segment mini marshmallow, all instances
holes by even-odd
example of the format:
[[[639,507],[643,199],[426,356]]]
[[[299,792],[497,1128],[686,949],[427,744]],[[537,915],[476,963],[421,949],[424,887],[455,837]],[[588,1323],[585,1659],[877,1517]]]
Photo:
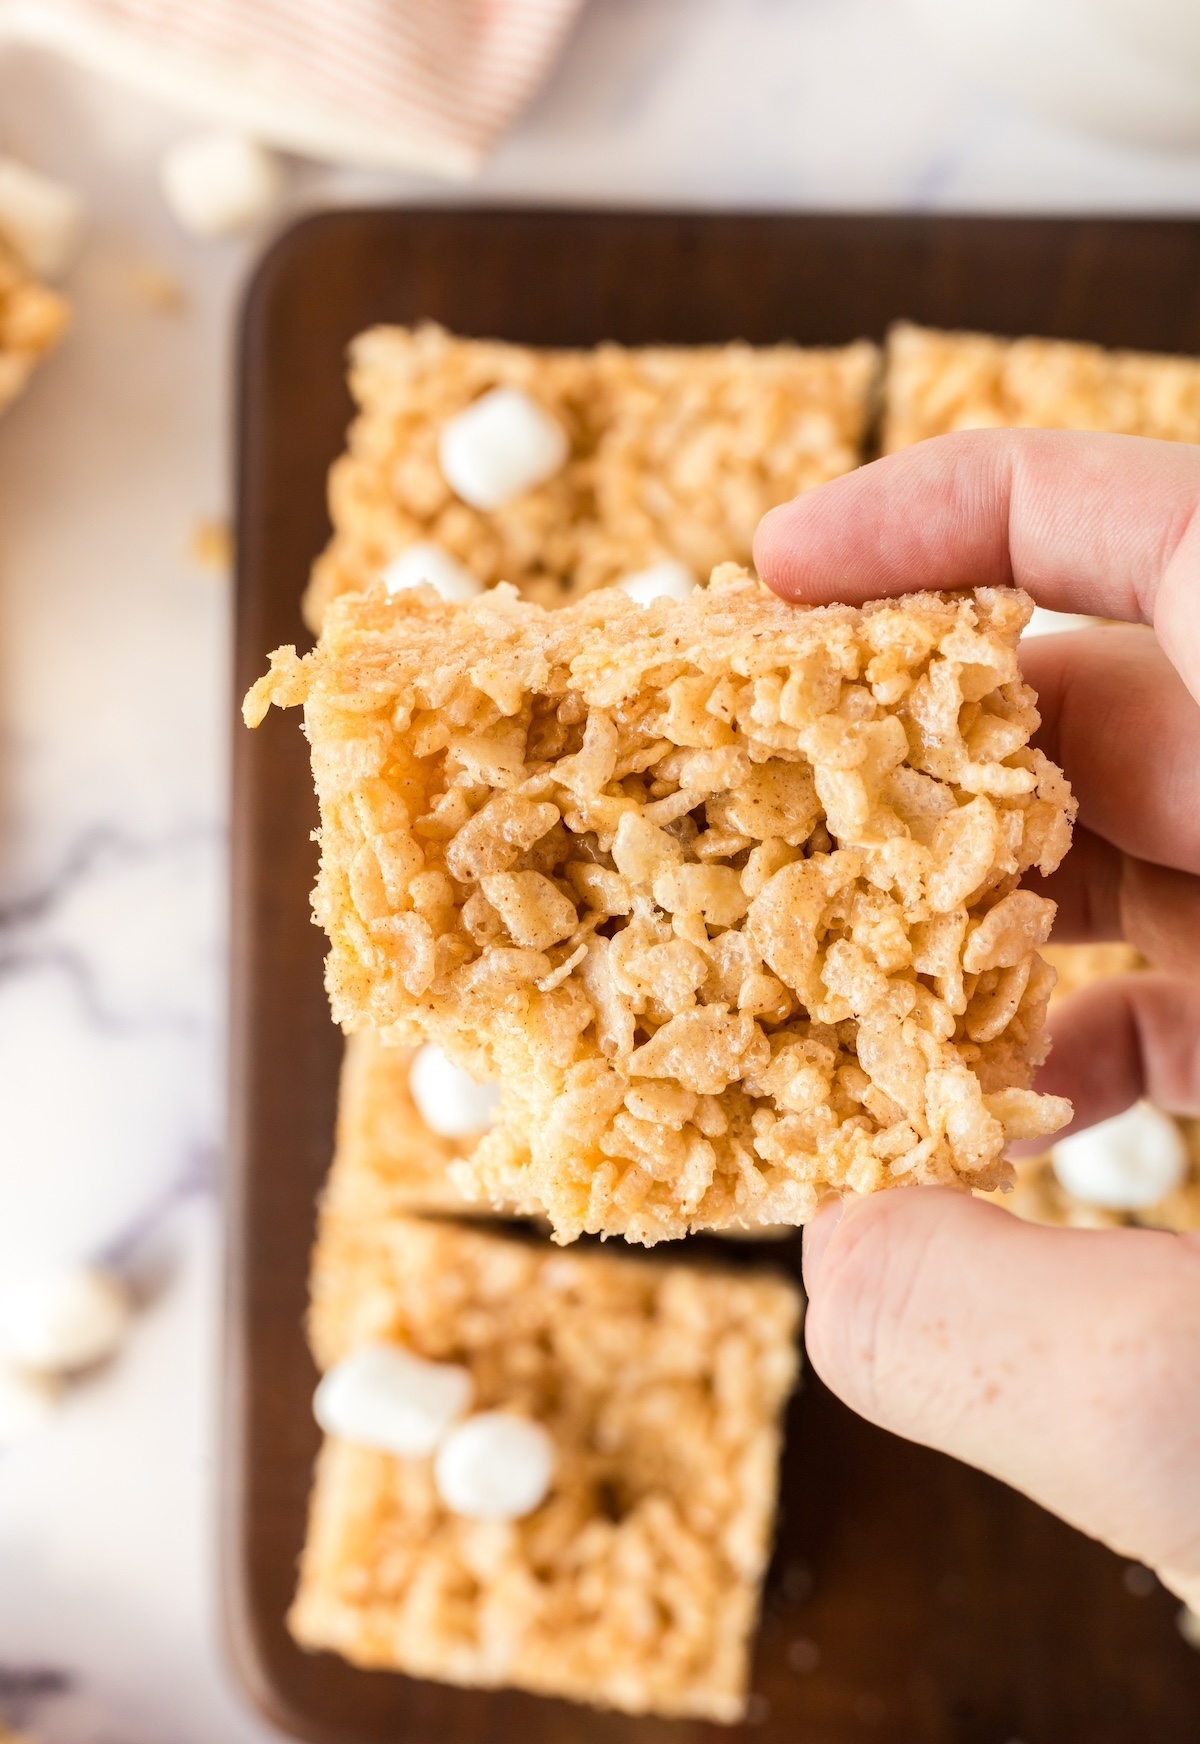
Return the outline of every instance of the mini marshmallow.
[[[84,1265],[64,1265],[14,1280],[0,1295],[0,1356],[15,1364],[50,1373],[66,1373],[83,1368],[112,1355],[121,1344],[132,1317],[132,1306],[126,1288],[109,1272]]]
[[[553,476],[565,463],[571,450],[567,435],[554,418],[520,389],[502,387],[489,390],[444,426],[439,439],[439,460],[444,477],[459,497],[472,506],[485,511],[497,509]]]
[[[0,1367],[0,1446],[11,1444],[28,1437],[43,1425],[53,1412],[61,1396],[61,1383],[54,1377],[14,1368]]]
[[[1102,622],[1100,618],[1081,614],[1065,613],[1035,606],[1029,623],[1023,633],[1024,638],[1029,638],[1093,627]]]
[[[471,1374],[461,1366],[426,1361],[395,1345],[379,1344],[359,1348],[328,1371],[317,1388],[313,1402],[314,1417],[325,1433],[402,1456],[418,1457],[430,1454],[452,1423],[469,1409],[474,1391]]]
[[[201,236],[214,236],[244,229],[265,215],[279,196],[283,179],[276,156],[253,139],[236,134],[208,133],[187,137],[168,150],[159,165],[160,184],[170,210],[184,228]]]
[[[440,545],[433,542],[424,541],[411,544],[389,563],[382,573],[382,580],[389,595],[427,583],[447,602],[461,602],[475,597],[483,591],[483,584],[475,575]]]
[[[464,1070],[451,1062],[439,1047],[427,1043],[416,1052],[408,1073],[410,1092],[422,1118],[430,1129],[447,1138],[464,1138],[480,1132],[489,1124],[491,1113],[500,1100],[499,1090],[493,1084],[479,1084]]]
[[[474,1415],[453,1429],[438,1448],[434,1465],[435,1484],[443,1502],[453,1513],[474,1520],[513,1520],[529,1514],[541,1504],[549,1489],[556,1461],[553,1440],[539,1423],[501,1411],[490,1411]]]
[[[1174,1120],[1144,1099],[1118,1116],[1057,1141],[1051,1151],[1052,1165],[1060,1186],[1080,1200],[1100,1208],[1125,1211],[1143,1210],[1156,1204],[1180,1186],[1187,1174],[1188,1156],[1185,1140]]]
[[[71,188],[35,172],[14,158],[0,157],[0,234],[35,275],[44,278],[58,278],[70,265],[79,247],[83,220],[81,200]]]
[[[643,608],[659,598],[683,600],[697,587],[698,581],[693,571],[686,564],[667,558],[623,577],[616,585]]]

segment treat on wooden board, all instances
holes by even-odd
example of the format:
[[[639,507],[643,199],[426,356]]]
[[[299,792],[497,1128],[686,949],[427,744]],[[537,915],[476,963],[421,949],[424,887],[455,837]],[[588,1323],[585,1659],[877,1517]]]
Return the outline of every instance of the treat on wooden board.
[[[929,1181],[995,1188],[1008,1178],[1005,1142],[1057,1130],[1070,1106],[1028,1088],[1046,1049],[1041,1025],[1054,974],[1039,956],[1054,905],[1017,885],[1024,869],[1056,867],[1069,843],[1074,803],[1062,774],[1028,742],[1039,721],[1033,695],[1018,675],[1015,647],[1031,606],[1024,594],[998,589],[805,610],[781,601],[732,564],[686,600],[639,607],[615,589],[548,612],[503,587],[456,606],[426,590],[346,595],[330,610],[320,645],[304,659],[281,649],[245,704],[252,725],[271,704],[303,704],[323,822],[315,914],[331,938],[326,977],[335,1019],[350,1029],[371,1024],[401,1044],[434,1038],[455,1061],[504,1087],[503,1121],[477,1153],[490,1170],[512,1134],[527,1155],[505,1198],[541,1204],[562,1240],[588,1229],[648,1242],[697,1228],[805,1221],[824,1193]]]
[[[1100,431],[1190,442],[1200,442],[1200,359],[1107,349],[1096,345],[1032,337],[1009,339],[971,332],[946,332],[901,322],[891,329],[885,351],[882,446],[886,454],[930,437],[966,429],[1023,427]]]
[[[703,577],[721,560],[748,561],[756,524],[766,510],[858,464],[878,371],[878,348],[866,341],[831,349],[749,345],[551,350],[454,336],[427,323],[414,329],[381,326],[361,334],[351,346],[350,387],[358,407],[345,452],[331,468],[328,497],[334,534],[314,568],[304,612],[315,631],[332,597],[368,586],[390,565],[399,586],[413,565],[463,588],[506,580],[547,606],[666,562]]]
[[[795,1285],[773,1273],[641,1260],[593,1248],[570,1251],[450,1224],[396,1217],[327,1221],[315,1258],[311,1335],[318,1363],[326,1370],[363,1350],[465,1368],[471,1421],[519,1418],[549,1435],[553,1471],[542,1500],[520,1517],[464,1517],[439,1454],[406,1457],[331,1435],[320,1453],[290,1630],[301,1646],[334,1650],[355,1663],[464,1685],[511,1686],[629,1711],[735,1721],[744,1713],[750,1648],[773,1527],[782,1408],[794,1383],[800,1299]]]

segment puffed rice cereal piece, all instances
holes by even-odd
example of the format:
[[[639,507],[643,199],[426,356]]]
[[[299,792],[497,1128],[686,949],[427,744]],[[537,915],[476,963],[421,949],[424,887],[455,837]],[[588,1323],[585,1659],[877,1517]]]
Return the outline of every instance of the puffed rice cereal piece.
[[[330,470],[329,501],[334,536],[315,566],[305,602],[305,618],[316,631],[330,598],[365,587],[408,545],[432,542],[487,585],[506,579],[528,597],[549,605],[668,561],[704,575],[727,558],[748,561],[755,528],[764,511],[859,464],[878,369],[879,349],[867,341],[832,349],[802,349],[793,345],[624,348],[610,343],[591,350],[548,350],[452,336],[433,324],[416,328],[378,327],[359,335],[350,349],[350,387],[359,409],[345,453]],[[566,435],[570,451],[542,482],[490,508],[462,500],[438,457],[444,434],[463,413],[497,388],[517,391]]]
[[[1036,338],[1008,339],[977,333],[937,331],[900,322],[890,330],[885,354],[883,448],[886,454],[933,436],[966,429],[1023,427],[1103,431],[1190,442],[1200,441],[1200,362],[1196,358],[1104,349],[1094,345]]]
[[[337,1022],[376,1027],[404,1046],[426,1037],[505,1094],[500,1120],[475,1153],[480,1188],[543,1206],[561,1240],[594,1230],[649,1243],[693,1229],[804,1222],[829,1190],[871,1191],[913,1181],[995,1188],[1009,1178],[1005,1142],[1056,1131],[1070,1107],[1028,1087],[1046,1051],[1042,1020],[1054,975],[1040,956],[1055,907],[1017,884],[1029,866],[1051,872],[1068,847],[1075,805],[1062,774],[1028,743],[1039,717],[1014,652],[1032,605],[1024,594],[996,589],[808,610],[784,603],[731,564],[685,601],[638,606],[613,588],[549,613],[502,587],[467,605],[447,606],[432,593],[347,595],[331,609],[320,645],[304,659],[281,649],[245,704],[252,725],[272,703],[303,704],[322,816],[322,860],[313,911],[331,938],[326,980]]]
[[[773,1529],[782,1410],[795,1380],[800,1294],[791,1281],[770,1272],[669,1264],[582,1248],[569,1252],[457,1226],[395,1217],[327,1223],[317,1248],[312,1332],[318,1364],[327,1371],[356,1350],[393,1343],[429,1363],[461,1365],[472,1377],[472,1409],[538,1424],[554,1448],[546,1498],[519,1519],[466,1519],[438,1494],[439,1456],[407,1459],[331,1436],[319,1456],[290,1632],[303,1647],[334,1650],[353,1663],[466,1686],[513,1686],[623,1711],[735,1721],[745,1712],[749,1654]]]

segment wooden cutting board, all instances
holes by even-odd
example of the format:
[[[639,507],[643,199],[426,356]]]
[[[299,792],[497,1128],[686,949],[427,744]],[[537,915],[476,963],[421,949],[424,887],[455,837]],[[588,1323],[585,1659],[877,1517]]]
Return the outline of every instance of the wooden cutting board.
[[[229,1641],[247,1691],[276,1724],[300,1737],[353,1744],[683,1744],[734,1737],[791,1744],[1193,1744],[1200,1735],[1200,1659],[1175,1630],[1176,1603],[1147,1577],[986,1477],[865,1425],[808,1376],[789,1416],[779,1532],[757,1649],[750,1720],[742,1727],[630,1719],[510,1692],[463,1692],[300,1652],[285,1633],[317,1436],[309,1405],[316,1377],[301,1334],[315,1198],[330,1160],[340,1044],[321,989],[322,937],[309,921],[316,812],[297,716],[273,712],[254,735],[233,724],[232,1072],[223,1513],[224,1590]],[[343,367],[348,339],[371,323],[435,318],[458,332],[537,344],[755,342],[836,343],[883,334],[892,319],[1094,340],[1111,345],[1200,353],[1200,226],[1193,223],[379,209],[322,214],[288,231],[266,256],[247,296],[240,348],[235,703],[280,642],[308,643],[297,608],[310,563],[328,536],[324,481],[351,414]],[[766,1250],[798,1271],[798,1239]]]

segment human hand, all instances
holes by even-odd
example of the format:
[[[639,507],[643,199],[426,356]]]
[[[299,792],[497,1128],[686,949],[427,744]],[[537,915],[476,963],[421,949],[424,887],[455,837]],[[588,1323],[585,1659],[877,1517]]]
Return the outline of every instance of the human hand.
[[[922,444],[848,475],[766,516],[755,543],[758,572],[784,598],[859,602],[912,589],[1017,584],[1044,606],[1154,627],[1088,630],[1034,640],[1022,652],[1022,667],[1039,694],[1043,723],[1037,742],[1066,769],[1081,803],[1075,849],[1044,890],[1061,905],[1055,940],[1129,938],[1163,971],[1100,984],[1069,998],[1053,1016],[1055,1050],[1036,1087],[1073,1100],[1076,1128],[1114,1114],[1144,1093],[1175,1113],[1200,1113],[1200,514],[1200,449],[1119,437],[1026,431],[966,433]],[[1119,1551],[1153,1565],[1170,1588],[1200,1610],[1200,1239],[1139,1230],[1096,1232],[1035,1228],[969,1197],[927,1188],[829,1205],[806,1230],[807,1346],[816,1370],[835,1392],[872,1421],[990,1471]]]

